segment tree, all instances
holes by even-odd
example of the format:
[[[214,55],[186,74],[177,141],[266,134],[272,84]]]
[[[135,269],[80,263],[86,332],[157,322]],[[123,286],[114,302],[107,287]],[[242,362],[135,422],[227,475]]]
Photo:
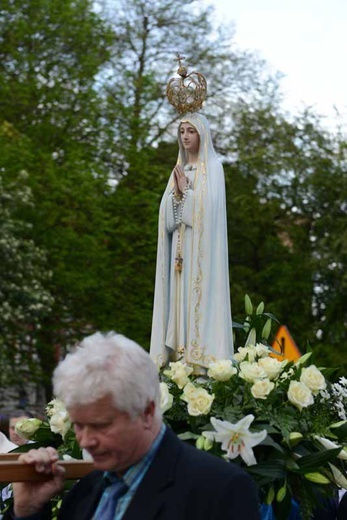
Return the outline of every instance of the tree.
[[[318,346],[322,361],[328,357],[323,352],[336,352],[329,356],[329,362],[338,366],[341,346],[345,338],[346,327],[342,301],[346,298],[346,287],[343,272],[346,264],[344,223],[346,214],[346,182],[345,145],[343,136],[337,136],[321,129],[319,117],[307,111],[290,120],[279,111],[264,107],[242,105],[234,113],[234,132],[229,151],[235,159],[230,166],[229,184],[233,186],[229,212],[229,227],[231,247],[231,265],[236,287],[241,283],[243,288],[238,291],[239,302],[243,292],[254,292],[255,298],[270,303],[269,310],[273,311],[281,321],[287,324],[302,350],[308,341]],[[243,183],[242,195],[237,191],[234,195],[235,183]],[[234,232],[239,241],[234,243]]]
[[[1,41],[0,56],[0,77],[2,117],[13,124],[21,133],[29,136],[41,152],[51,153],[59,164],[72,153],[77,160],[95,163],[101,128],[98,97],[95,81],[96,76],[109,58],[109,47],[112,33],[107,26],[92,10],[93,2],[86,0],[51,2],[47,0],[34,0],[19,2],[3,0],[0,16]]]
[[[206,104],[206,114],[219,122],[227,108],[238,97],[251,98],[251,91],[276,98],[277,83],[265,72],[264,63],[250,53],[242,52],[232,44],[233,26],[216,26],[213,16],[213,8],[205,6],[195,0],[120,0],[116,2],[99,2],[101,13],[107,21],[114,20],[115,39],[110,66],[102,75],[102,87],[105,99],[105,115],[113,127],[115,141],[122,143],[121,161],[131,163],[135,154],[145,147],[150,146],[163,139],[178,116],[166,100],[165,91],[169,78],[175,74],[179,63],[173,59],[178,50],[187,57],[185,64],[191,72],[195,67],[206,75],[208,83],[208,100]],[[121,164],[119,170],[121,174],[124,169]]]
[[[346,316],[347,280],[346,274],[347,256],[347,238],[346,225],[347,209],[346,205],[347,193],[346,137],[340,133],[333,135],[326,133],[316,134],[311,144],[315,147],[316,163],[304,180],[303,185],[305,192],[305,197],[299,209],[300,213],[305,215],[309,214],[312,222],[312,231],[310,237],[313,247],[313,269],[315,284],[315,291],[313,301],[313,312],[315,320],[315,330],[319,339],[321,357],[324,362],[347,368],[347,364],[343,360],[342,351],[347,338],[347,320]]]
[[[105,280],[110,279],[105,274],[109,266],[107,238],[113,220],[105,208],[111,187],[108,183],[113,150],[108,152],[103,143],[104,123],[99,109],[100,101],[96,86],[97,75],[108,61],[111,30],[93,11],[93,3],[87,0],[52,2],[48,0],[35,0],[24,2],[3,1],[0,16],[1,39],[0,62],[0,78],[2,114],[12,132],[21,135],[24,145],[20,147],[17,140],[7,144],[7,155],[1,157],[1,167],[13,181],[17,182],[18,172],[15,163],[24,163],[28,176],[27,181],[33,192],[34,207],[26,207],[21,210],[21,218],[32,225],[32,237],[38,247],[47,251],[48,263],[53,273],[49,286],[54,299],[54,308],[52,314],[41,320],[41,330],[36,332],[36,348],[49,395],[51,374],[56,362],[58,347],[72,342],[91,327],[98,327],[104,318],[103,304],[110,299],[103,295]],[[109,158],[105,167],[105,154]]]
[[[1,168],[0,179],[0,253],[1,257],[0,274],[0,362],[1,368],[0,387],[13,383],[16,387],[41,379],[42,373],[38,362],[37,335],[43,320],[50,315],[54,301],[49,289],[52,274],[48,264],[46,252],[35,243],[33,225],[24,218],[28,210],[35,210],[34,198],[28,183],[28,174],[24,169],[30,153],[29,143],[9,122],[1,122],[0,127]]]
[[[5,185],[3,172],[0,176],[0,254],[1,258],[0,273],[0,368],[0,384],[1,388],[8,384],[17,384],[25,381],[39,379],[40,373],[37,363],[37,354],[35,340],[36,335],[42,320],[51,313],[53,299],[48,289],[50,274],[48,269],[46,256],[43,251],[38,248],[30,237],[30,225],[20,220],[17,215],[19,208],[33,204],[30,190],[26,185],[26,172],[22,171],[18,176],[18,182]]]

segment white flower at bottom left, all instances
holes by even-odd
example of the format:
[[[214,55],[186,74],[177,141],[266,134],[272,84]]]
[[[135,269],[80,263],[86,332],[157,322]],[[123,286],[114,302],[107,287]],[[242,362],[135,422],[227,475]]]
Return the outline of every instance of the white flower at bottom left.
[[[21,437],[30,440],[38,429],[42,424],[42,420],[35,418],[28,418],[17,422],[15,425],[15,432]]]

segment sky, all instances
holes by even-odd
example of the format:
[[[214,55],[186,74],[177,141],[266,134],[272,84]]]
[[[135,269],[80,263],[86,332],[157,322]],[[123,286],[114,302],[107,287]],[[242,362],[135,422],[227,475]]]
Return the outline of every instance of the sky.
[[[337,123],[336,108],[342,117],[341,123],[347,128],[347,0],[202,0],[206,3],[214,5],[217,20],[234,22],[236,31],[234,41],[240,48],[258,51],[261,57],[267,61],[272,69],[283,73],[284,77],[281,81],[282,90],[285,96],[284,107],[293,112],[305,106],[309,106],[324,117],[324,122],[330,127]]]

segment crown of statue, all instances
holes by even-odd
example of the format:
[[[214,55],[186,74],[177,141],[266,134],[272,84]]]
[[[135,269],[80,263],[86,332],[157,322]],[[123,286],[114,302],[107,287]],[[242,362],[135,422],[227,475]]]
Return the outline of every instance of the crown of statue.
[[[182,62],[185,58],[177,53],[177,57],[175,61],[178,61],[179,67],[176,73],[181,77],[170,79],[167,85],[166,94],[169,101],[177,110],[180,114],[184,114],[188,112],[194,112],[202,108],[202,104],[206,98],[207,90],[207,86],[205,78],[201,73],[195,72],[191,72],[189,75],[186,67],[182,66]]]

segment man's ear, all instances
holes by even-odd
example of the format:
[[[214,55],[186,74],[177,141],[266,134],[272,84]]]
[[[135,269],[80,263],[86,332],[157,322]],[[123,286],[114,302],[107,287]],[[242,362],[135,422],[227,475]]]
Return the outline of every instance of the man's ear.
[[[143,419],[145,427],[149,428],[152,426],[154,418],[155,412],[155,403],[154,401],[150,401],[147,405],[142,415],[143,415]]]

